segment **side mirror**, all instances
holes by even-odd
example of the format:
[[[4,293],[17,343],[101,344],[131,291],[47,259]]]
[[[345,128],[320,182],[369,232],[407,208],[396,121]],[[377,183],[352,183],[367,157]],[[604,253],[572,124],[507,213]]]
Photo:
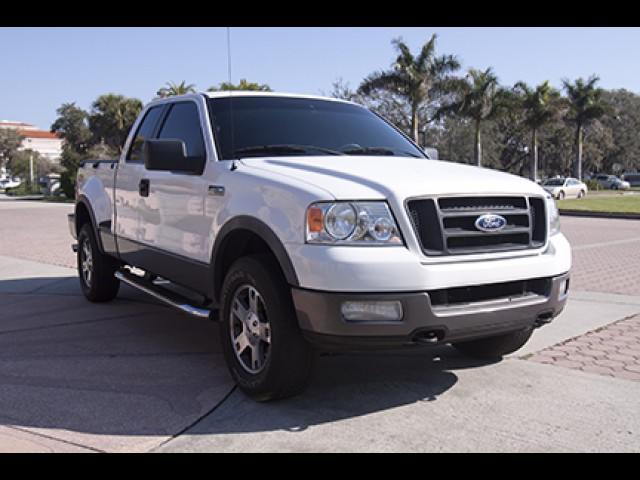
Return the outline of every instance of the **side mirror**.
[[[187,156],[186,151],[186,147],[183,141],[178,139],[150,139],[145,141],[142,154],[146,169],[152,171],[168,171],[201,175],[204,169],[206,157],[202,156]]]
[[[424,147],[424,150],[428,157],[433,160],[438,160],[439,158],[439,152],[437,148],[429,147]]]

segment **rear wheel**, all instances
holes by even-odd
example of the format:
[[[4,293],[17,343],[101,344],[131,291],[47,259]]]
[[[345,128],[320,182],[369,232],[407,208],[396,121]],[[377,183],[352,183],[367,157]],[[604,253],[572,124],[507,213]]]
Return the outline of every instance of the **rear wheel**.
[[[502,335],[453,344],[454,347],[464,355],[481,359],[495,359],[514,352],[518,350],[525,345],[530,338],[533,332],[533,328],[529,327],[528,328]]]
[[[94,232],[90,224],[86,224],[81,228],[78,238],[77,265],[80,283],[83,293],[87,299],[93,302],[107,302],[116,297],[121,283],[113,276],[119,267],[119,263],[114,259],[100,252]]]
[[[312,378],[316,354],[314,349],[303,337],[299,328],[288,286],[277,264],[268,255],[256,255],[239,259],[232,266],[224,281],[221,297],[221,340],[226,362],[232,376],[241,390],[256,401],[269,401],[297,395],[306,389]]]

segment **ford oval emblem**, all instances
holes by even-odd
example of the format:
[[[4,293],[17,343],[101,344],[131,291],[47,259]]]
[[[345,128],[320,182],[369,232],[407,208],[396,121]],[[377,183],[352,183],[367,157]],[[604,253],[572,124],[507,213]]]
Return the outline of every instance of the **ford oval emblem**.
[[[495,214],[486,214],[477,218],[475,222],[475,227],[480,231],[492,233],[501,231],[505,228],[507,224],[507,220],[503,217],[499,215]]]

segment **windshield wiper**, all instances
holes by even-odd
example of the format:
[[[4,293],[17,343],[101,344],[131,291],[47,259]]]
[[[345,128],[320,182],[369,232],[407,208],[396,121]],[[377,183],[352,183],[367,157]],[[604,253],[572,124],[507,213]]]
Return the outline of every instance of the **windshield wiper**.
[[[276,145],[272,145],[254,146],[238,149],[233,152],[233,157],[247,155],[302,155],[320,152],[321,153],[332,155],[344,155],[344,153],[317,146],[309,145],[285,144],[280,144]]]
[[[391,156],[395,156],[396,152],[404,154],[416,158],[422,158],[415,154],[407,151],[396,149],[391,149],[383,147],[362,147],[358,148],[354,148],[342,151],[348,155],[368,155]]]

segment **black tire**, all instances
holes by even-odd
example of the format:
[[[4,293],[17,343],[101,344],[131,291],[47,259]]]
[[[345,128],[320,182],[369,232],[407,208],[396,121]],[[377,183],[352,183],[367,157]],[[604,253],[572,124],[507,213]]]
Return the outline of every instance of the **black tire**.
[[[86,298],[92,302],[101,303],[110,301],[116,297],[119,291],[120,281],[113,277],[120,264],[114,259],[102,253],[99,248],[94,232],[90,224],[84,224],[80,231],[78,237],[77,266],[81,289]]]
[[[530,338],[533,332],[533,328],[529,327],[518,331],[502,335],[475,340],[457,343],[452,345],[463,354],[470,357],[481,359],[497,359],[505,355],[515,352],[525,345]]]
[[[563,200],[565,197],[565,192],[561,190],[558,194],[557,197],[558,200]]]
[[[224,281],[221,294],[221,343],[227,366],[238,387],[248,396],[257,401],[270,401],[294,396],[305,390],[312,379],[316,356],[315,350],[303,337],[298,325],[289,288],[277,264],[268,255],[256,255],[241,258],[232,265]]]

